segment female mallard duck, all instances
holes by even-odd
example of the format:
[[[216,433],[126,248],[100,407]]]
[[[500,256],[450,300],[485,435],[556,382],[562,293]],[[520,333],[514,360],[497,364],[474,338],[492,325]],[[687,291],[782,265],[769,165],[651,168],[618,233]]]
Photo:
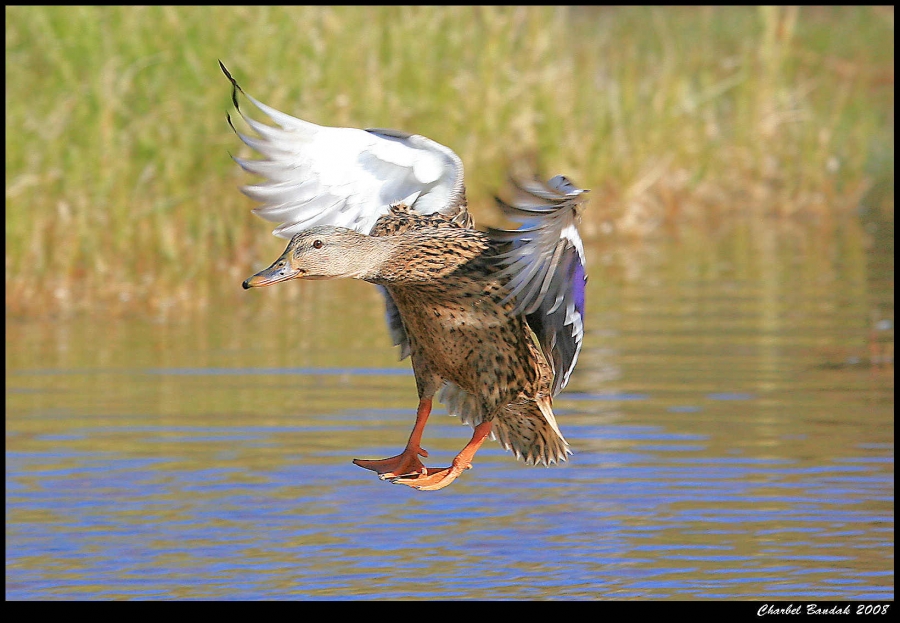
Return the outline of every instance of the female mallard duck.
[[[265,204],[253,211],[268,220],[282,223],[273,233],[291,239],[284,253],[268,268],[245,280],[244,288],[265,286],[291,279],[358,278],[378,285],[385,296],[389,329],[402,357],[411,356],[419,397],[416,422],[405,449],[399,455],[381,460],[353,460],[361,467],[377,472],[382,479],[424,490],[442,489],[470,467],[475,453],[489,434],[527,464],[563,462],[570,451],[551,410],[552,398],[567,384],[582,346],[585,277],[583,247],[575,225],[584,192],[560,175],[545,183],[516,181],[517,199],[499,206],[524,225],[516,231],[490,230],[487,234],[474,230],[466,206],[462,164],[455,152],[424,137],[392,131],[321,127],[282,113],[246,97],[281,128],[250,120],[238,106],[237,93],[244,93],[223,66],[232,84],[235,107],[259,138],[237,134],[244,142],[264,155],[267,160],[235,160],[247,171],[264,176],[271,181],[243,189],[248,196]],[[419,444],[435,397],[475,430],[472,438],[446,469],[426,468],[418,458],[429,456]]]

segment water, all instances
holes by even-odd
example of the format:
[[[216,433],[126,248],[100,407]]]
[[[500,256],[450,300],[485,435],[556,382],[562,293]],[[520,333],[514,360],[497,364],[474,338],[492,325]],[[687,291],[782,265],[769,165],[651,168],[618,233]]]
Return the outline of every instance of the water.
[[[360,283],[295,283],[227,298],[210,318],[183,322],[93,318],[54,322],[7,319],[6,596],[11,599],[156,598],[482,598],[865,600],[894,598],[893,289],[893,267],[855,231],[826,244],[809,232],[763,233],[738,229],[707,241],[683,239],[652,245],[589,248],[588,338],[574,379],[555,404],[560,425],[575,453],[563,467],[525,467],[489,440],[475,458],[475,467],[442,492],[422,492],[382,482],[349,461],[394,455],[402,448],[414,420],[415,388],[408,362],[397,362],[381,319],[380,301],[373,287]],[[438,407],[426,430],[427,465],[447,465],[471,433]]]

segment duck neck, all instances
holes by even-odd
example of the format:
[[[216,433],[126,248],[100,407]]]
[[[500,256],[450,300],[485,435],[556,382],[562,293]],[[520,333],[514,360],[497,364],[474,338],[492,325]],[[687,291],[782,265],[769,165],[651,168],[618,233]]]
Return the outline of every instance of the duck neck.
[[[422,285],[439,282],[483,251],[487,245],[478,238],[475,232],[453,228],[427,228],[405,232],[398,235],[370,238],[381,246],[380,252],[386,253],[381,260],[370,264],[373,270],[362,279],[383,285]]]
[[[410,280],[406,271],[408,262],[404,258],[408,251],[401,234],[397,236],[367,236],[363,251],[364,255],[364,264],[363,271],[356,278],[383,285],[395,284]]]
[[[360,234],[358,239],[354,243],[354,248],[344,259],[347,263],[347,271],[342,276],[373,282],[380,282],[380,278],[385,265],[389,264],[396,247],[388,237],[376,237]]]

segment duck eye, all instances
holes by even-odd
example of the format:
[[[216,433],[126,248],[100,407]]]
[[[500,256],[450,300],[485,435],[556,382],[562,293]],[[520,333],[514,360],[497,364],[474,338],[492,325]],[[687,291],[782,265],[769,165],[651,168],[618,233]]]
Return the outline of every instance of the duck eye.
[[[323,246],[323,242],[320,240],[315,240],[312,246],[316,249],[321,249]]]

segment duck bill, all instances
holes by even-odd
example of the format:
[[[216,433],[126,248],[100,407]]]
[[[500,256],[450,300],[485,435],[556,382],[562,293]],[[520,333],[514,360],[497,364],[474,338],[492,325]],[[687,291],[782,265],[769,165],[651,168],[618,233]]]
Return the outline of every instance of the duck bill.
[[[243,282],[243,288],[248,289],[254,287],[264,287],[295,278],[301,277],[305,271],[298,269],[292,267],[290,263],[283,258],[279,258],[274,264],[250,277]]]

